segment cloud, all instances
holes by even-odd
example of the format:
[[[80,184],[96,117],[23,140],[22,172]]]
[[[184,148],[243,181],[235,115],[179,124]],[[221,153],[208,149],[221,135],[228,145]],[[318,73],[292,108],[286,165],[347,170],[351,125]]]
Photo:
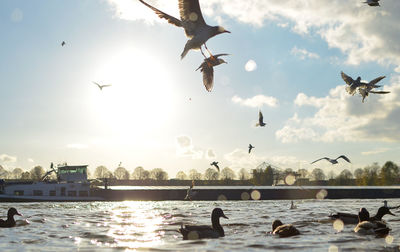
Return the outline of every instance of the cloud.
[[[249,72],[251,72],[257,69],[257,63],[253,60],[248,60],[248,61],[245,65],[245,70]]]
[[[398,35],[400,31],[400,14],[400,4],[396,1],[385,1],[382,8],[370,8],[359,1],[338,0],[334,2],[330,0],[306,0],[302,1],[290,0],[273,1],[255,0],[229,0],[209,0],[200,2],[204,15],[215,20],[225,17],[259,28],[268,23],[287,24],[293,32],[306,36],[315,34],[325,41],[330,48],[338,48],[347,58],[346,63],[357,65],[363,62],[377,62],[383,65],[392,64],[399,69],[400,63],[400,47],[398,43]],[[148,8],[136,1],[126,0],[108,0],[112,7],[116,16],[129,20],[144,20],[149,23],[161,22],[167,24],[166,20],[161,20]],[[179,18],[177,4],[173,1],[150,1],[154,6],[167,13]]]
[[[0,157],[0,161],[6,163],[4,162],[9,162],[13,163],[17,161],[17,157],[8,155],[6,154],[1,154]]]
[[[78,143],[70,143],[72,144],[68,144],[67,143],[66,148],[73,149],[79,149],[77,150],[83,149],[87,149],[88,147],[89,146],[84,144]]]
[[[351,96],[346,93],[344,84],[331,89],[328,95],[324,97],[316,97],[308,96],[303,93],[298,94],[294,102],[299,110],[304,110],[311,105],[312,111],[311,116],[299,117],[297,113],[285,123],[282,129],[278,130],[275,134],[277,139],[284,143],[297,142],[303,140],[322,142],[337,142],[335,141],[350,142],[377,141],[384,142],[400,142],[400,76],[392,78],[391,84],[383,87],[383,90],[388,90],[392,93],[384,95],[370,94],[362,104],[360,95]]]
[[[23,14],[22,10],[21,10],[18,8],[16,8],[16,10],[15,8],[11,14],[11,21],[14,22],[21,22],[23,18]]]
[[[208,149],[206,152],[206,159],[210,159],[208,160],[214,159],[216,158],[216,154],[215,153],[212,149]]]
[[[197,148],[192,145],[192,140],[189,136],[183,135],[176,137],[177,150],[176,148],[176,150],[177,156],[184,157],[190,157],[193,159],[199,159],[203,158],[203,150]]]
[[[390,150],[389,148],[381,148],[377,149],[368,151],[361,152],[362,155],[373,155],[377,154],[384,153]]]
[[[27,161],[31,163],[34,163],[34,160],[32,158],[28,158],[28,160]]]
[[[310,52],[305,49],[300,49],[295,46],[295,47],[292,48],[291,53],[293,55],[298,57],[302,60],[305,60],[307,58],[314,59],[318,59],[319,57],[319,55],[315,53]]]
[[[251,98],[244,99],[236,95],[232,97],[232,101],[235,103],[237,103],[243,106],[254,107],[254,108],[261,107],[264,105],[266,105],[270,107],[277,107],[278,105],[278,99],[274,97],[271,96],[257,95]]]

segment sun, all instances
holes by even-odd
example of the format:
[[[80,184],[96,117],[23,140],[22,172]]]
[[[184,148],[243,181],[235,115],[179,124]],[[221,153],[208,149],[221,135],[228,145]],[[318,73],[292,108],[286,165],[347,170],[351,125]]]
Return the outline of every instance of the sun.
[[[131,48],[126,48],[115,53],[97,68],[92,81],[105,85],[111,85],[110,87],[106,87],[101,90],[94,84],[90,91],[91,99],[90,99],[97,118],[101,121],[102,127],[106,127],[115,134],[126,136],[133,135],[140,135],[155,130],[161,129],[170,123],[174,109],[174,81],[168,71],[168,66],[158,59],[137,49]]]

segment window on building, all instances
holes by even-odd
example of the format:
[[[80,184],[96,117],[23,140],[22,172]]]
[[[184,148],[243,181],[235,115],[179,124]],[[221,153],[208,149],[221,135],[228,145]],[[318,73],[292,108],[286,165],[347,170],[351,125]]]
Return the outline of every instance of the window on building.
[[[33,190],[33,196],[42,196],[43,195],[43,191],[41,190]]]
[[[20,196],[24,195],[24,191],[22,190],[16,190],[15,192],[14,190],[14,195],[19,196]]]
[[[61,191],[60,195],[63,196],[67,195],[66,194],[66,188],[65,187],[61,187]]]
[[[76,191],[68,191],[68,196],[74,197],[75,195],[76,197]]]
[[[88,191],[79,191],[79,196],[82,197],[88,197]]]
[[[56,196],[56,191],[54,190],[50,190],[49,192],[49,196]]]

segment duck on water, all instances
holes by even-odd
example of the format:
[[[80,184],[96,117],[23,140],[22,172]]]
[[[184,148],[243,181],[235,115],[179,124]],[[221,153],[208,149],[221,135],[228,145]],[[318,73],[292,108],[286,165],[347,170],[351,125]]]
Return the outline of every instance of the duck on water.
[[[222,226],[220,224],[220,218],[222,217],[228,219],[225,215],[221,208],[216,208],[212,210],[211,218],[212,226],[204,225],[185,225],[185,227],[182,225],[179,231],[183,236],[183,240],[192,240],[208,238],[215,238],[224,237],[224,230]]]
[[[288,237],[298,235],[300,234],[296,227],[295,227],[291,224],[284,224],[279,220],[275,220],[272,224],[272,234],[277,235],[279,235],[279,237]]]
[[[358,217],[359,222],[355,228],[354,227],[354,232],[363,235],[375,235],[378,237],[384,237],[389,234],[390,229],[384,221],[375,220],[371,220],[369,213],[366,209],[367,208],[361,208],[359,212]]]
[[[16,220],[15,222],[14,216],[16,215],[23,216],[13,207],[9,209],[7,215],[7,219],[5,221],[1,219],[0,220],[0,226],[1,228],[5,228],[14,227],[16,224]]]
[[[358,215],[354,214],[338,212],[339,213],[329,215],[329,217],[333,220],[340,219],[342,220],[344,224],[356,224],[359,222],[359,218]],[[375,216],[369,217],[369,212],[368,215],[368,220],[371,221],[382,221],[382,217],[387,214],[389,214],[394,216],[396,215],[392,213],[388,207],[383,206],[379,208],[377,213]]]

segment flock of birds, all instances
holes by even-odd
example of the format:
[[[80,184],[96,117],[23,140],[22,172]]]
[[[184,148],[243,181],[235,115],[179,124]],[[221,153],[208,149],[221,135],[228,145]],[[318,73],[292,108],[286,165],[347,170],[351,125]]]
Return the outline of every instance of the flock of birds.
[[[198,0],[178,0],[179,4],[180,19],[174,17],[165,13],[142,0],[138,0],[143,4],[155,12],[160,18],[165,19],[171,24],[184,29],[186,35],[189,39],[185,45],[183,52],[181,54],[181,60],[185,57],[190,50],[200,49],[205,61],[196,69],[203,73],[203,83],[207,91],[211,92],[213,87],[214,71],[214,67],[227,62],[220,57],[230,55],[225,53],[213,55],[207,47],[206,42],[211,38],[219,34],[226,33],[231,33],[220,26],[211,26],[206,24],[203,17]],[[384,206],[380,208],[375,216],[371,217],[366,209],[362,208],[358,214],[339,213],[329,216],[333,219],[340,219],[345,223],[358,223],[354,230],[356,233],[369,234],[386,235],[390,230],[382,219],[384,215],[389,214],[394,215],[387,206],[387,201]],[[191,225],[181,226],[179,232],[183,235],[183,239],[217,238],[225,235],[224,230],[219,221],[221,217],[228,219],[220,208],[216,208],[212,211],[211,218],[212,226],[197,226]],[[386,94],[390,91],[377,91],[373,90],[382,86],[377,85],[385,76],[381,76],[369,82],[362,82],[360,76],[355,80],[341,71],[341,76],[347,85],[346,90],[350,95],[354,95],[358,91],[362,98],[362,103],[370,93],[375,94]],[[292,224],[284,224],[279,220],[275,220],[272,224],[272,233],[281,237],[286,237],[301,234]],[[14,215],[22,215],[14,208],[10,208],[7,215],[7,220],[0,220],[0,227],[13,227],[16,223],[14,219]],[[326,160],[332,164],[337,164],[340,158],[350,163],[350,159],[343,155],[333,159],[325,157],[315,160],[310,164],[313,164],[321,160]],[[260,109],[258,120],[256,127],[266,127],[261,109]],[[370,6],[380,6],[379,0],[368,0],[364,2]],[[194,193],[192,190],[194,186],[194,180],[189,189],[185,199],[191,199]],[[101,90],[112,85],[102,85],[96,82],[92,82]],[[220,172],[218,162],[214,161],[210,165],[215,167]],[[209,55],[207,58],[202,49],[203,44]],[[254,147],[249,144],[248,149],[249,155]],[[292,200],[291,209],[296,208]],[[66,42],[62,41],[61,46],[65,46]]]

